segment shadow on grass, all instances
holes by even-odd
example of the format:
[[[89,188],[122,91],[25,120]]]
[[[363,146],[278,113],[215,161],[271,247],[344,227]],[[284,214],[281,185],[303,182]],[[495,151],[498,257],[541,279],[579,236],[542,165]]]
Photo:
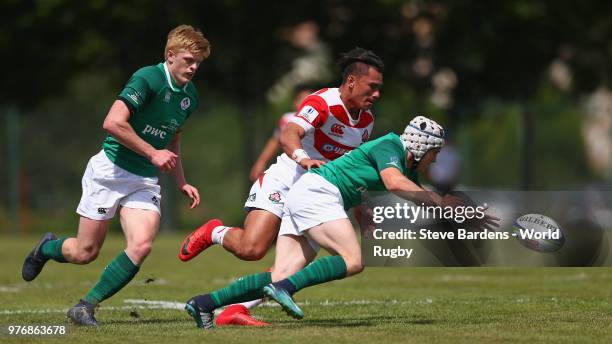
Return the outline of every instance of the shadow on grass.
[[[367,327],[394,324],[413,325],[430,325],[435,323],[433,319],[384,316],[379,316],[369,315],[371,316],[351,317],[317,318],[308,318],[300,320],[295,320],[288,318],[281,320],[271,320],[272,328],[286,328],[310,326],[315,327],[330,327],[342,328]],[[163,325],[172,325],[184,324],[195,325],[192,319],[180,318],[155,318],[145,319],[141,318],[139,319],[120,319],[103,321],[102,326],[107,325]],[[225,326],[222,328],[244,328],[241,326]]]
[[[293,320],[289,319],[274,322],[275,325],[288,326],[298,325],[303,326],[342,327],[355,327],[376,326],[384,324],[401,324],[424,325],[434,324],[433,319],[414,319],[386,316],[364,316],[366,317],[350,318],[337,318],[315,319],[311,319]]]

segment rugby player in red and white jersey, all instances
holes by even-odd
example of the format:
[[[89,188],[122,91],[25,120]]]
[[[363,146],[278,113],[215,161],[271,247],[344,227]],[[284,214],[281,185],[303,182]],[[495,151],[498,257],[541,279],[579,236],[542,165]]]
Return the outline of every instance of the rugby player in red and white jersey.
[[[265,171],[252,186],[245,205],[247,212],[244,229],[226,226],[218,219],[213,219],[204,224],[185,238],[179,252],[179,258],[183,261],[190,260],[204,250],[214,244],[219,244],[242,260],[258,260],[264,257],[277,235],[280,227],[285,198],[290,188],[308,169],[318,167],[326,162],[337,158],[367,141],[372,131],[374,118],[369,108],[380,98],[380,90],[383,83],[383,62],[377,55],[367,49],[355,48],[342,56],[338,62],[342,75],[342,83],[339,88],[327,88],[319,90],[305,98],[296,114],[287,125],[281,134],[280,140],[284,153],[277,158],[277,162]],[[261,301],[257,300],[243,304],[233,305],[225,309],[216,319],[217,325],[239,325],[264,326],[268,324],[251,318],[247,310]]]
[[[264,172],[268,164],[268,162],[278,155],[280,148],[280,134],[284,128],[294,116],[299,108],[303,100],[316,90],[306,85],[299,85],[294,88],[293,107],[293,111],[287,112],[282,115],[277,122],[277,125],[272,136],[268,140],[252,167],[249,173],[249,179],[253,182]]]

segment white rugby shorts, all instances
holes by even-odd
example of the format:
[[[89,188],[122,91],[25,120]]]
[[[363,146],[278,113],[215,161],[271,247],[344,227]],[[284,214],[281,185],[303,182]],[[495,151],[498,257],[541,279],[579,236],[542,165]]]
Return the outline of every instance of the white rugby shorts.
[[[287,196],[281,225],[279,235],[293,235],[300,236],[307,234],[307,230],[326,222],[341,219],[348,218],[339,189],[320,175],[312,173],[306,173],[292,187]],[[311,245],[318,251],[318,246],[306,235]]]
[[[288,192],[293,185],[306,170],[289,158],[285,153],[277,158],[277,162],[269,167],[253,184],[250,190],[249,195],[244,205],[246,211],[257,209],[262,209],[272,213],[281,219],[283,216],[284,206]]]
[[[76,211],[81,216],[95,220],[105,220],[113,218],[119,206],[137,209],[153,210],[161,214],[161,190],[157,177],[145,177],[134,174],[119,167],[109,160],[103,150],[91,158],[88,163],[82,179],[82,196]]]

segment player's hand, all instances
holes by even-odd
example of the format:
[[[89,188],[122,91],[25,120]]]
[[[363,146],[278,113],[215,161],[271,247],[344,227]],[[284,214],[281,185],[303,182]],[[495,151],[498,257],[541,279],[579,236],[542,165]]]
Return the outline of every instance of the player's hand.
[[[442,197],[442,198],[440,206],[445,207],[451,207],[453,208],[464,205],[464,201],[462,198],[448,194]]]
[[[481,219],[475,217],[466,221],[466,223],[471,229],[482,231],[486,230],[493,231],[498,231],[499,227],[499,223],[501,219],[495,216],[484,213]],[[490,208],[486,202],[478,207],[484,211]]]
[[[499,224],[500,218],[491,215],[485,214],[482,219],[474,218],[466,221],[466,223],[471,229],[482,231],[486,230],[491,231],[497,231],[499,228]]]
[[[312,168],[317,168],[325,164],[325,162],[320,160],[311,159],[305,158],[307,159],[302,159],[299,164],[300,164],[301,167],[307,170],[308,170]]]
[[[184,194],[190,198],[191,202],[190,209],[192,209],[199,205],[200,201],[200,196],[198,191],[197,188],[189,184],[185,184],[179,188],[183,194]]]
[[[153,152],[150,158],[150,161],[152,164],[163,172],[170,172],[175,167],[177,163],[178,155],[171,151],[165,149],[161,150],[157,150]]]

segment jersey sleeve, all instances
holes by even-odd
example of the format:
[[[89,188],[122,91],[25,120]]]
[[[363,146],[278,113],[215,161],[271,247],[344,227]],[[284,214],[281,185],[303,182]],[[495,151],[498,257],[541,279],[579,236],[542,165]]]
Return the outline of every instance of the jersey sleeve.
[[[135,113],[142,109],[153,92],[152,92],[150,84],[148,80],[142,75],[135,73],[128,81],[124,88],[119,94],[118,99],[122,100],[127,106],[131,113]]]
[[[288,122],[300,125],[306,132],[322,126],[325,122],[327,120],[328,112],[327,106],[324,100],[320,97],[316,95],[310,95],[304,100],[293,118]]]
[[[389,140],[385,140],[371,147],[367,153],[368,157],[373,161],[376,168],[379,172],[387,168],[398,168],[402,173],[402,166],[405,162],[405,154],[404,150]]]

